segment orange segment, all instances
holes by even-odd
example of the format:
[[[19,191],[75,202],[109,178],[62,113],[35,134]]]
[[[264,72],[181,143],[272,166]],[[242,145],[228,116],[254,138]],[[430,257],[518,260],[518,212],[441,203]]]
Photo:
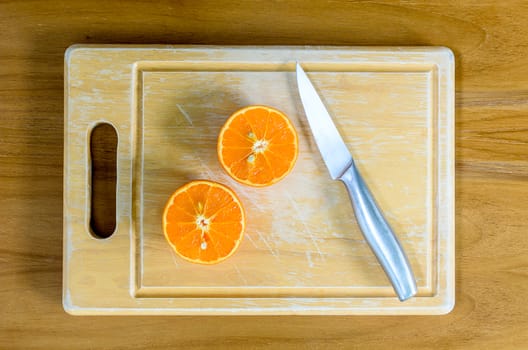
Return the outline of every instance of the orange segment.
[[[292,170],[298,155],[298,139],[297,134],[292,124],[285,114],[273,108],[264,106],[248,106],[236,112],[226,121],[219,134],[217,151],[220,163],[229,175],[239,182],[249,185],[259,187],[271,185],[281,180]]]
[[[233,191],[225,186],[211,181],[197,180],[189,183],[181,187],[174,192],[166,204],[163,215],[163,232],[168,242],[179,256],[191,262],[205,264],[212,264],[220,262],[233,254],[240,244],[245,227],[245,215],[241,202]]]

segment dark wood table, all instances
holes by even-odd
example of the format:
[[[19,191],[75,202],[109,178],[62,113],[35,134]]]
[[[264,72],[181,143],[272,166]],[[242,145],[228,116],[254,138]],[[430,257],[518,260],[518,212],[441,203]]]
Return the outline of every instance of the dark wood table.
[[[173,1],[130,1],[124,2],[62,1],[0,1],[0,238],[0,349],[92,349],[115,348],[127,349],[220,348],[238,349],[259,348],[348,348],[515,349],[528,348],[528,224],[528,3],[521,1],[452,1],[442,2],[406,1],[399,4],[391,1]],[[423,317],[345,317],[339,316],[277,317],[73,317],[63,311],[61,301],[62,273],[63,57],[65,49],[73,43],[111,43],[264,45],[442,45],[451,48],[456,57],[456,306],[449,315]]]

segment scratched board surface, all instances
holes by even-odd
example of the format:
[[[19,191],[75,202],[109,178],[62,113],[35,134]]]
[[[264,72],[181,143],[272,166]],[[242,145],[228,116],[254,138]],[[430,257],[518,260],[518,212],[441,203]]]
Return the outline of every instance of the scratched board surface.
[[[143,149],[143,225],[141,246],[143,271],[142,287],[174,286],[175,294],[181,287],[226,286],[234,287],[255,286],[274,287],[273,293],[280,292],[279,288],[290,287],[286,294],[296,294],[295,287],[316,286],[386,286],[387,280],[359,232],[345,188],[340,183],[331,181],[310,134],[303,111],[294,88],[295,76],[294,72],[144,72],[143,77]],[[431,221],[429,206],[431,188],[427,186],[431,154],[425,152],[428,141],[428,75],[424,73],[385,73],[377,79],[369,73],[315,73],[310,75],[330,106],[336,122],[393,225],[397,230],[410,257],[419,282],[425,279],[427,265],[416,260],[426,251],[428,244],[427,224]],[[187,262],[176,256],[167,244],[161,230],[160,219],[166,199],[176,188],[193,179],[208,179],[227,184],[240,196],[247,213],[247,227],[245,237],[238,252],[225,262],[214,266],[203,266]],[[267,188],[252,188],[233,181],[221,168],[217,159],[216,144],[219,130],[231,113],[245,105],[262,104],[275,107],[285,112],[293,122],[299,134],[300,154],[294,171],[280,183]],[[387,79],[399,80],[399,91],[413,97],[406,109],[391,110],[399,96],[386,87]]]
[[[103,46],[75,46],[66,53],[65,164],[64,193],[64,308],[74,314],[436,314],[448,312],[454,304],[453,145],[453,111],[454,69],[451,51],[443,48],[407,48],[255,47]],[[371,190],[407,254],[417,280],[418,296],[400,304],[391,286],[359,230],[344,185],[331,180],[313,140],[298,95],[295,74],[295,60],[301,63],[319,92]],[[170,195],[180,186],[195,179],[207,179],[226,184],[238,194],[246,211],[247,225],[243,241],[234,255],[217,265],[205,266],[187,262],[174,253],[162,232],[162,211]],[[288,114],[299,135],[299,156],[292,172],[280,182],[267,188],[255,188],[237,183],[222,170],[216,155],[217,136],[226,119],[239,108],[255,104],[272,106]],[[87,228],[90,217],[90,161],[88,149],[90,131],[100,123],[110,123],[118,134],[116,230],[109,239],[96,240]]]

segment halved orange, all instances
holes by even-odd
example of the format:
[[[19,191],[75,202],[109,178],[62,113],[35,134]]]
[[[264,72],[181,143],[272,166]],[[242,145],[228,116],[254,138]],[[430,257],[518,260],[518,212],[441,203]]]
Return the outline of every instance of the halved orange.
[[[226,186],[215,182],[204,180],[196,180],[188,183],[175,191],[166,204],[163,215],[163,231],[167,240],[177,254],[183,258],[194,263],[209,264],[217,263],[231,256],[237,249],[242,239],[245,227],[245,214],[242,204],[234,192]]]
[[[218,157],[221,164],[228,174],[236,180],[244,184],[259,187],[268,186],[281,180],[293,169],[298,153],[298,139],[296,131],[288,117],[280,111],[271,107],[255,105],[242,108],[230,116],[220,131],[217,148]]]

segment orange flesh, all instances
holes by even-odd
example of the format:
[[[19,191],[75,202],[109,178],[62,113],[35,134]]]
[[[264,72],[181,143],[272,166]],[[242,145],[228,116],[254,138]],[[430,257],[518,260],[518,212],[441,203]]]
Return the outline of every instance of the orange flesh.
[[[283,113],[270,107],[260,106],[249,106],[238,111],[229,118],[220,133],[218,144],[218,157],[223,167],[233,178],[242,183],[254,186],[266,186],[276,183],[286,176],[292,169],[297,158],[298,150],[298,140],[296,132],[292,124]]]
[[[171,197],[165,207],[163,218],[163,228],[166,239],[178,255],[191,262],[206,264],[212,264],[220,262],[233,254],[239,245],[242,238],[245,226],[245,217],[242,205],[233,191],[226,186],[210,181],[200,180],[193,181],[178,189]]]

